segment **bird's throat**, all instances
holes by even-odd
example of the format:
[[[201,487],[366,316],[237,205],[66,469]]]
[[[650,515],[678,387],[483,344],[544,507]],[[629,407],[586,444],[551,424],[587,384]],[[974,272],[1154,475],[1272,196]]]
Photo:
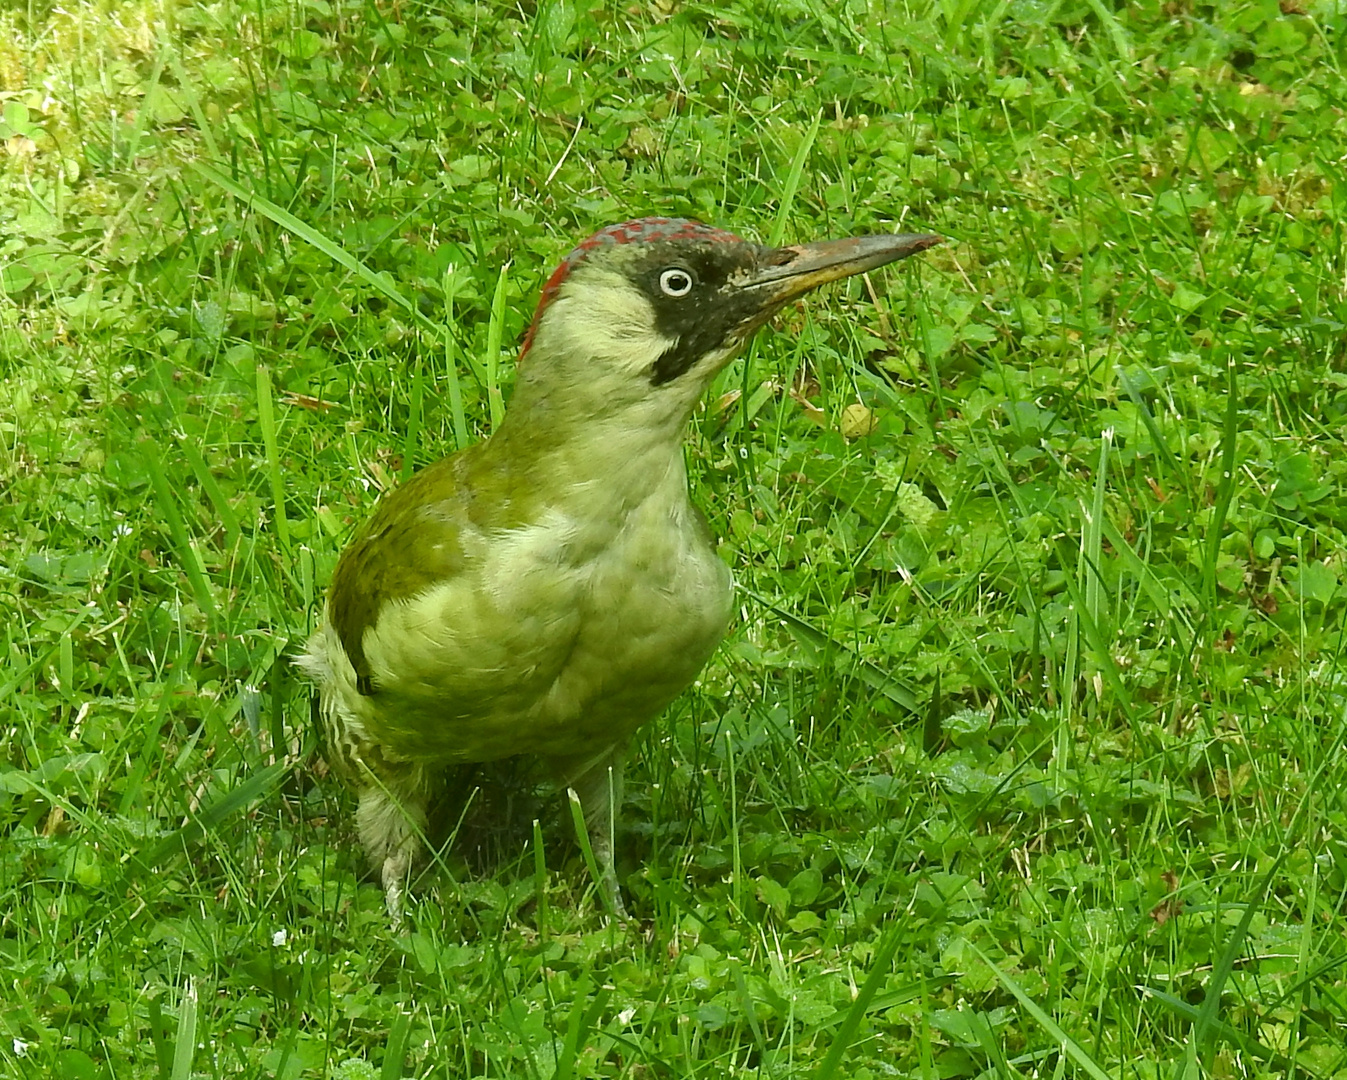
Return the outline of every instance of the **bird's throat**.
[[[592,522],[600,529],[621,527],[621,521],[652,498],[667,501],[671,509],[688,505],[686,468],[682,451],[686,416],[651,415],[649,407],[605,415],[576,415],[552,409],[546,400],[539,402],[515,402],[489,443],[491,453],[510,480],[511,496],[520,504],[533,504],[533,514],[558,513],[575,522]]]

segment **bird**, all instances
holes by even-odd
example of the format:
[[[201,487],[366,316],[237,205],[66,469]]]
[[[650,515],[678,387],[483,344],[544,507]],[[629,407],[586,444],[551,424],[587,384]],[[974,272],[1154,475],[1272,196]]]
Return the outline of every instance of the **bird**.
[[[397,924],[411,874],[424,860],[427,810],[459,766],[531,754],[579,805],[608,909],[626,917],[613,852],[627,750],[634,734],[690,686],[727,631],[732,616],[732,578],[703,515],[691,502],[682,441],[695,408],[714,378],[777,311],[817,286],[909,257],[942,241],[934,234],[865,235],[786,246],[759,245],[728,231],[685,218],[647,217],[607,226],[577,245],[547,279],[522,343],[510,405],[492,435],[433,463],[384,495],[337,561],[321,621],[294,662],[315,685],[326,759],[357,790],[356,828]]]

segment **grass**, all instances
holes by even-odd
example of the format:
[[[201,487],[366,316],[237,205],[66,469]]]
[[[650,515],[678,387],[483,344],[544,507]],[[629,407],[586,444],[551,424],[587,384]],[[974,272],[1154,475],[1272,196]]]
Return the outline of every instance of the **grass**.
[[[1330,1077],[1347,1075],[1342,910],[1347,891],[1344,425],[1347,421],[1347,10],[1336,0],[775,3],[475,4],[467,0],[103,1],[56,6],[34,0],[0,9],[0,716],[1,1068],[14,1077],[446,1077]],[[392,934],[351,835],[349,798],[315,758],[308,695],[287,662],[314,622],[338,552],[382,488],[493,427],[541,280],[575,241],[607,223],[650,212],[692,215],[767,241],[911,228],[947,235],[945,247],[789,310],[722,379],[689,436],[693,482],[741,586],[738,622],[698,684],[642,736],[630,780],[622,861],[635,928],[608,927],[561,800],[484,870],[451,849],[419,886],[404,935]]]

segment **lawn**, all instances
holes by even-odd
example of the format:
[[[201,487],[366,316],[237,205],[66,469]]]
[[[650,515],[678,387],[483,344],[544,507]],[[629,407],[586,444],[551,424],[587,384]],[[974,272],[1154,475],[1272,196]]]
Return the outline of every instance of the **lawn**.
[[[0,867],[0,1073],[63,1080],[216,1078],[1029,1078],[1347,1077],[1347,486],[1347,6],[1340,0],[723,0],[526,0],[518,5],[458,0],[9,0],[0,7]],[[692,484],[739,584],[735,626],[697,684],[637,739],[619,858],[633,922],[609,924],[561,798],[499,797],[524,806],[482,848],[452,843],[418,883],[401,932],[391,928],[352,831],[350,796],[322,764],[308,693],[289,661],[316,622],[338,553],[383,489],[494,427],[541,283],[571,245],[606,224],[648,214],[692,216],[767,243],[900,230],[940,232],[945,245],[792,306],[722,375],[688,433]]]

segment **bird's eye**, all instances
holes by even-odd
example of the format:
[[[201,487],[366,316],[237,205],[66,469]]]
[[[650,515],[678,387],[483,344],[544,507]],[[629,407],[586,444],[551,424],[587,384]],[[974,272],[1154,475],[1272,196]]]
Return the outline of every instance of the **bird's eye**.
[[[684,297],[690,293],[694,283],[691,273],[683,268],[673,267],[662,271],[659,278],[660,289],[667,296],[678,298]]]

